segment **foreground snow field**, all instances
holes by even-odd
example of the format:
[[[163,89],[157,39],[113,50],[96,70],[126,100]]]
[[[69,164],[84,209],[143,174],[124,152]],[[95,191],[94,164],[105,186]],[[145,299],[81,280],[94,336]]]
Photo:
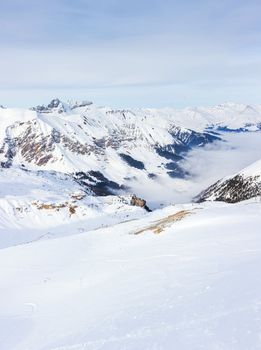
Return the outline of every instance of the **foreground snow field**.
[[[0,299],[0,348],[11,350],[95,350],[99,349],[126,350],[162,349],[195,350],[252,350],[261,348],[261,284],[260,277],[261,255],[261,204],[258,199],[236,204],[210,203],[173,206],[158,210],[141,218],[109,227],[65,237],[34,242],[0,250],[0,278],[1,282]],[[173,215],[182,210],[184,214],[178,222]],[[153,233],[159,225],[161,234]]]

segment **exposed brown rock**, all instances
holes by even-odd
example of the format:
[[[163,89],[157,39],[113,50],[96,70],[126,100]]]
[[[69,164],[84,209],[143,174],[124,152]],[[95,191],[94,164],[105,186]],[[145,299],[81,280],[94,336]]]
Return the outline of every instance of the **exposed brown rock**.
[[[37,206],[37,209],[45,209],[47,210],[54,209],[58,210],[57,209],[65,208],[66,207],[68,203],[53,204],[51,203],[41,203],[33,202],[32,204]]]
[[[149,212],[151,212],[151,211],[146,204],[146,200],[143,199],[138,197],[135,195],[133,195],[131,199],[131,200],[130,204],[134,206],[138,206],[143,208]]]
[[[86,194],[83,192],[79,192],[71,194],[71,198],[77,200],[81,200],[86,197]]]
[[[77,206],[70,206],[69,209],[70,215],[77,213],[76,212],[76,210]]]
[[[155,222],[156,223],[151,225],[134,232],[134,234],[139,234],[143,233],[147,231],[153,231],[153,233],[158,234],[162,232],[167,228],[173,225],[173,223],[177,222],[192,214],[192,212],[187,210],[183,210],[171,215],[170,215],[162,219]]]

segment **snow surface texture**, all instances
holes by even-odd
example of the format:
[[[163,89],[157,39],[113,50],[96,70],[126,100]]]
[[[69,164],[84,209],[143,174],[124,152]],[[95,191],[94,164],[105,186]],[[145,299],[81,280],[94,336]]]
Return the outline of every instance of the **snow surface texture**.
[[[257,350],[261,348],[261,285],[259,274],[261,243],[260,229],[261,221],[261,203],[252,201],[233,205],[217,203],[175,206],[156,211],[143,218],[90,232],[51,240],[40,241],[0,250],[0,277],[1,281],[0,308],[0,339],[1,349],[16,350],[118,350],[171,349],[188,350]],[[191,212],[182,221],[173,222],[167,218],[181,210]],[[150,228],[160,220],[168,223],[159,235],[154,234]]]

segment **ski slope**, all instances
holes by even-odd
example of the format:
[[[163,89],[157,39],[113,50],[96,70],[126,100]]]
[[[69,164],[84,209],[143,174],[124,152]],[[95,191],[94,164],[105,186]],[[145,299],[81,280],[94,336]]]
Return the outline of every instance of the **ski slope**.
[[[0,278],[1,282],[0,299],[0,339],[1,349],[16,350],[118,350],[171,349],[188,350],[256,350],[261,348],[261,286],[259,269],[261,262],[261,238],[260,234],[261,218],[261,203],[257,199],[236,204],[213,203],[178,205],[158,210],[139,219],[71,236],[34,242],[0,250]],[[175,219],[180,211],[187,214],[181,216],[179,221]],[[152,233],[161,227],[161,234]]]

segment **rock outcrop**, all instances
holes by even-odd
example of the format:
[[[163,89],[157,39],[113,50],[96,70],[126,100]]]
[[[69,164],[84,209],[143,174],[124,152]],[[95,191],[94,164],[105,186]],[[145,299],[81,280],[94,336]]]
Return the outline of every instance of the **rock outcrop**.
[[[201,193],[195,198],[195,202],[212,201],[222,201],[230,203],[235,203],[241,201],[250,199],[261,195],[261,159],[247,168],[246,168],[239,173],[234,175],[218,181],[205,190]]]
[[[130,204],[134,206],[138,206],[144,208],[146,211],[151,212],[151,208],[150,210],[149,208],[146,204],[146,200],[140,198],[135,195],[133,195],[131,199],[131,200]]]

